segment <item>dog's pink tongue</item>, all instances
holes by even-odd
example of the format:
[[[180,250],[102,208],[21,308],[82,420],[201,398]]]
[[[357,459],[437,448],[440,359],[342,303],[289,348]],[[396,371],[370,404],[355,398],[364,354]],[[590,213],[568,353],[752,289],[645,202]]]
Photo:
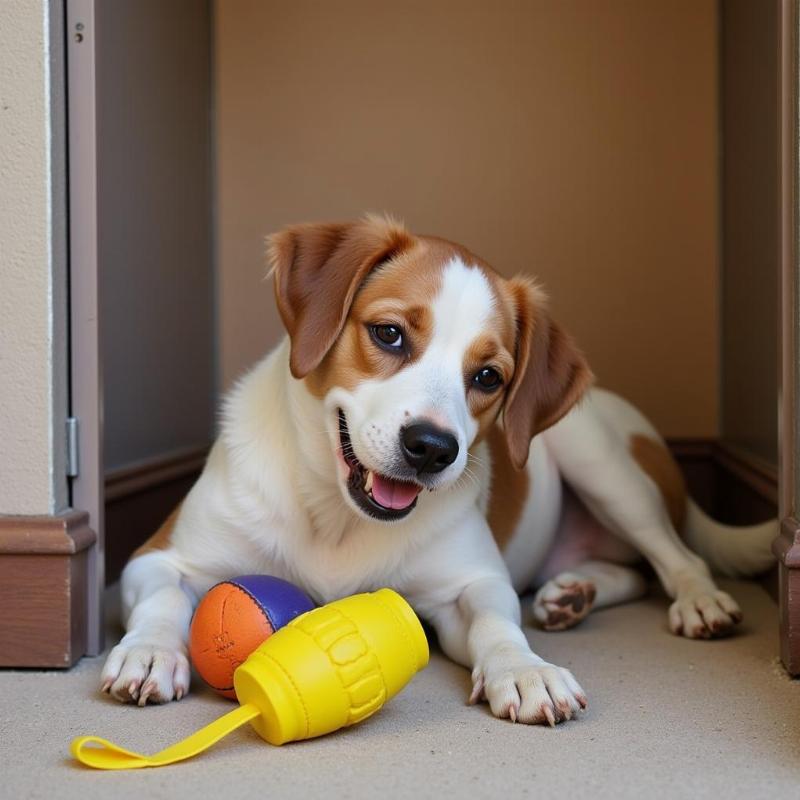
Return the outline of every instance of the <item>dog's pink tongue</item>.
[[[394,480],[373,472],[372,496],[382,507],[398,510],[408,508],[420,492],[420,487],[415,484]]]

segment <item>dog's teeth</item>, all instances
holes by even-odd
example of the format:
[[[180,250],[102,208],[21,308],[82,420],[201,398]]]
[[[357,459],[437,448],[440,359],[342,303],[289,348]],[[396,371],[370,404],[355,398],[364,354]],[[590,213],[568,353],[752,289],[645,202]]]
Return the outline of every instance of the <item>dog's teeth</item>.
[[[364,486],[365,491],[370,492],[373,484],[373,477],[374,475],[372,471],[368,471]]]

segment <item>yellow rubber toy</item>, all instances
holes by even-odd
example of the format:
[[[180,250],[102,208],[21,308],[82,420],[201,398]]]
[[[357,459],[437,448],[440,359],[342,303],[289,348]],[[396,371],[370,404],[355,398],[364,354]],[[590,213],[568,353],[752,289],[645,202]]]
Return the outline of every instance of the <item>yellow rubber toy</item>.
[[[269,637],[234,673],[234,687],[241,706],[183,740],[150,757],[125,750],[98,736],[77,737],[71,744],[71,754],[85,765],[101,769],[127,769],[161,766],[184,760],[202,752],[248,720],[263,739],[273,745],[320,736],[366,719],[397,693],[428,663],[429,654],[426,636],[413,610],[401,596],[387,588],[374,593],[355,595],[305,613]]]

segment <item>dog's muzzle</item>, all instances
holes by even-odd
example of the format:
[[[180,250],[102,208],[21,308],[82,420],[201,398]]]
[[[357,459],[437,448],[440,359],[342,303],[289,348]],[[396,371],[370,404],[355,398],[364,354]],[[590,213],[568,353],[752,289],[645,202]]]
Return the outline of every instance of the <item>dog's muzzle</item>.
[[[338,417],[340,444],[343,458],[349,469],[347,484],[349,494],[358,507],[369,516],[384,521],[396,521],[408,515],[416,505],[418,495],[424,487],[416,482],[397,479],[366,468],[358,459],[354,451],[344,412],[340,408]]]

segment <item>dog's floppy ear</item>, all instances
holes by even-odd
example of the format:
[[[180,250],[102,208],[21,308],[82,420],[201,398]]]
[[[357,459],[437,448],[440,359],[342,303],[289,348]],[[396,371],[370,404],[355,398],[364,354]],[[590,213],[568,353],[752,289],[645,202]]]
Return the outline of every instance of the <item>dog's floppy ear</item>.
[[[358,288],[373,268],[411,245],[413,237],[399,224],[385,217],[368,216],[358,222],[323,224],[305,224],[288,227],[268,238],[268,256],[274,276],[274,285],[278,309],[291,340],[290,368],[294,377],[303,378],[319,365],[340,334]]]
[[[557,422],[577,402],[593,380],[593,376],[584,357],[571,338],[548,314],[544,294],[529,279],[515,278],[508,282],[516,317],[516,357],[515,372],[506,397],[504,412],[504,429],[510,457],[516,468],[522,469],[527,461],[531,438]]]

